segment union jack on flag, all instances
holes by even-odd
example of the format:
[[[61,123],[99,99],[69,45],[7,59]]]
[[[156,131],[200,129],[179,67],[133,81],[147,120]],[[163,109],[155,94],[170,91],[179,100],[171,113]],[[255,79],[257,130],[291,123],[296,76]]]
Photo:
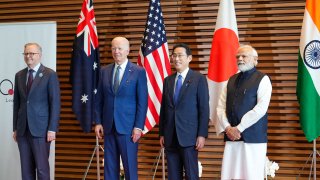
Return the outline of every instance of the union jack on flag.
[[[93,1],[91,0],[84,0],[81,12],[80,13],[80,18],[76,32],[77,37],[84,35],[84,46],[83,48],[87,55],[88,56],[92,55],[91,54],[91,44],[95,50],[98,46],[98,38],[96,26],[95,16],[93,6]]]
[[[171,74],[168,45],[167,42],[166,34],[162,11],[161,7],[160,0],[150,0],[149,8],[147,18],[144,34],[140,48],[138,60],[138,64],[144,67],[147,73],[148,87],[148,110],[143,133],[145,134],[153,128],[159,121],[159,117],[162,97],[163,81],[165,77]]]
[[[100,70],[99,50],[98,45],[98,37],[94,12],[92,0],[84,0],[81,11],[78,25],[75,38],[73,45],[72,59],[71,66],[71,73],[70,77],[72,85],[72,107],[78,121],[79,121],[82,128],[84,132],[91,132],[92,124],[94,120],[94,99],[97,92],[97,87],[99,78]]]

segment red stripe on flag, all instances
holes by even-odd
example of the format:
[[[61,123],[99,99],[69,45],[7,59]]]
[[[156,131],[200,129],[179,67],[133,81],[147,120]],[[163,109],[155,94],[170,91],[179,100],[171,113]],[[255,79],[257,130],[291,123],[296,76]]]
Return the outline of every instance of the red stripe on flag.
[[[150,96],[149,99],[148,104],[149,102],[148,107],[149,109],[147,110],[149,110],[151,115],[152,115],[154,120],[156,124],[159,122],[159,114],[156,109],[156,108],[152,102]],[[151,129],[153,127],[152,125]],[[150,125],[150,122],[149,123]]]
[[[158,48],[157,50],[152,52],[153,59],[155,60],[155,63],[158,70],[160,74],[159,74],[163,82],[164,76],[164,72],[162,66],[161,59],[159,55]]]
[[[147,58],[145,58],[144,64],[143,66],[145,67],[149,80],[149,82],[156,95],[156,96],[160,103],[161,101],[162,95],[162,91],[159,86],[156,80],[156,73],[155,75],[151,68],[149,63],[149,59]],[[160,72],[161,66],[159,70],[159,67],[157,67],[159,72]]]
[[[162,47],[162,52],[164,53],[165,63],[164,61],[166,69],[168,75],[171,74],[171,66],[169,56],[167,51],[166,44],[163,44]]]
[[[150,119],[149,121],[148,117],[146,117],[145,126],[144,128],[148,130],[148,131],[152,129],[153,127],[150,123]]]
[[[137,63],[138,65],[143,67],[142,64],[141,59],[141,55],[139,55],[138,58]],[[141,51],[141,50],[140,49],[140,51]]]

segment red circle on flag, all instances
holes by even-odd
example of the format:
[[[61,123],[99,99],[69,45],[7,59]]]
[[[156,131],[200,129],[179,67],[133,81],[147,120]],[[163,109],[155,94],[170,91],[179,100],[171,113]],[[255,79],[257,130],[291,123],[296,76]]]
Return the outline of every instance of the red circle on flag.
[[[208,72],[208,78],[212,80],[212,81],[219,82],[227,81],[230,77],[231,76],[237,72],[236,55],[239,44],[238,38],[234,31],[230,29],[224,28],[222,28],[215,31],[212,43],[210,58]]]

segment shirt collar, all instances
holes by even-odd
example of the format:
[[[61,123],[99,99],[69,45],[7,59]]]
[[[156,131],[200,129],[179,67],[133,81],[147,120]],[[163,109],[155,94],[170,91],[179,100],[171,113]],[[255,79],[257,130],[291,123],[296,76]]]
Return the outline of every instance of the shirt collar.
[[[37,72],[40,67],[41,63],[39,63],[31,70],[34,70],[34,72]],[[28,67],[28,72],[31,68]]]
[[[177,78],[180,74],[184,80],[185,79],[189,70],[189,67],[187,68],[182,72],[181,73],[177,72]]]
[[[121,70],[124,70],[126,67],[128,63],[128,59],[125,61],[120,65],[116,64],[115,62],[115,70],[119,65],[121,67]]]

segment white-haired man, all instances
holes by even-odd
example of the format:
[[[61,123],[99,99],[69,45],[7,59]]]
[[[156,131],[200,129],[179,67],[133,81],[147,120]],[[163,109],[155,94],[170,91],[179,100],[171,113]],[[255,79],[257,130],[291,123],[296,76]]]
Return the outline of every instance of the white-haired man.
[[[272,91],[272,87],[270,79],[267,75],[259,71],[255,68],[258,63],[258,53],[252,46],[244,45],[239,47],[236,55],[238,68],[240,72],[232,76],[228,81],[227,87],[220,97],[217,109],[219,123],[225,134],[225,145],[221,175],[221,179],[234,179],[257,180],[262,180],[264,177],[264,168],[267,149],[267,111],[270,101]]]

